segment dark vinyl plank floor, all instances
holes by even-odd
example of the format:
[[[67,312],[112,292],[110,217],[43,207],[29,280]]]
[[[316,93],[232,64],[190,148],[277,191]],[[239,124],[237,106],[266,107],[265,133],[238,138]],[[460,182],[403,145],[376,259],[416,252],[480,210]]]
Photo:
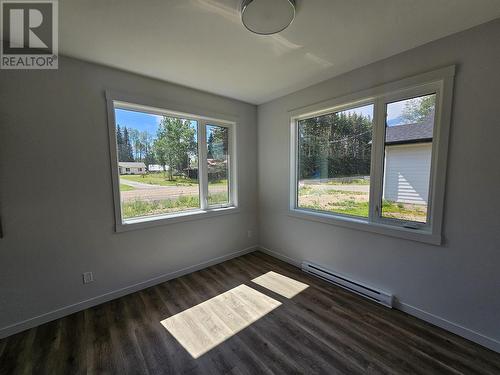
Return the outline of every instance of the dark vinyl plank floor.
[[[390,310],[304,273],[292,266],[258,251],[132,294],[0,340],[0,374],[279,374],[500,374],[500,355],[455,335],[396,310]],[[307,285],[294,296],[283,294],[283,288],[287,289],[287,283],[274,279],[266,287],[251,280],[270,272],[290,278],[291,287]]]

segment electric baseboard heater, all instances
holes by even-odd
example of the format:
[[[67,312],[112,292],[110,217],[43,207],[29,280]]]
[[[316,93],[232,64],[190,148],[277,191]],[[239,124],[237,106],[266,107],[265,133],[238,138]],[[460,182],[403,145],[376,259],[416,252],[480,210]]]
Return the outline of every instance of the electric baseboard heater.
[[[313,275],[334,284],[357,294],[371,300],[381,304],[392,309],[394,299],[392,294],[370,287],[359,282],[349,279],[344,276],[335,273],[319,265],[310,262],[304,261],[301,267],[303,271]]]

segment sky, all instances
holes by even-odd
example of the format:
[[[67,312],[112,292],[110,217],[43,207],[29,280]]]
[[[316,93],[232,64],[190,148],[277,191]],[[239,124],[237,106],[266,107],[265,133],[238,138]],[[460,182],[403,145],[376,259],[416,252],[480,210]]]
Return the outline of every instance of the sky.
[[[372,104],[361,107],[358,107],[356,108],[344,111],[341,111],[349,114],[353,114],[355,113],[359,115],[363,115],[363,116],[372,118],[374,117],[373,114],[374,107]]]
[[[116,124],[123,128],[123,127],[132,128],[136,129],[140,131],[146,131],[154,137],[156,133],[157,126],[161,120],[162,116],[151,114],[121,109],[115,109],[115,114]]]
[[[402,123],[398,120],[401,116],[405,105],[405,101],[398,101],[400,102],[389,103],[387,106],[387,125],[390,126],[400,125]],[[368,117],[373,118],[373,112],[374,108],[373,105],[369,105],[345,111],[348,113],[352,113],[361,114]]]
[[[122,109],[115,109],[115,114],[116,124],[123,128],[123,127],[132,128],[142,131],[146,131],[154,137],[156,136],[157,126],[161,120],[162,116]],[[389,126],[399,125],[400,121],[397,119],[401,116],[404,105],[404,101],[390,103],[387,107],[387,121]],[[354,113],[361,114],[368,117],[373,118],[373,104],[345,111],[348,113]],[[212,131],[209,127],[208,132]]]
[[[399,119],[402,115],[405,104],[405,101],[399,101],[397,102],[389,103],[387,106],[387,125],[390,126],[401,125],[401,121]]]
[[[153,114],[115,108],[115,116],[116,124],[122,128],[124,127],[136,129],[140,131],[146,131],[154,137],[156,137],[157,127],[163,117],[161,116]],[[211,127],[207,127],[207,138],[211,132],[215,129],[212,125]],[[195,126],[197,122],[192,121],[190,126]]]

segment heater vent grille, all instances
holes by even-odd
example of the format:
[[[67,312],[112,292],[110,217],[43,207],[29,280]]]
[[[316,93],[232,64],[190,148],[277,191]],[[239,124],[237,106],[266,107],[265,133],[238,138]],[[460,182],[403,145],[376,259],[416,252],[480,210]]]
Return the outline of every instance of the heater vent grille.
[[[349,279],[344,276],[335,273],[323,267],[313,263],[307,262],[302,262],[302,270],[306,272],[357,294],[388,307],[393,308],[393,295],[365,285],[359,282]]]

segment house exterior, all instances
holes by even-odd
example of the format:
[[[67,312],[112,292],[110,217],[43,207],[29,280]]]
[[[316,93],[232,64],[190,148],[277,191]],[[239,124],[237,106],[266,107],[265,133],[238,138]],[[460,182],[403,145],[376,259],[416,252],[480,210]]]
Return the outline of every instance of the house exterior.
[[[167,166],[162,165],[158,164],[149,164],[148,167],[148,171],[151,172],[163,172],[169,170],[169,167]]]
[[[428,202],[430,179],[433,127],[433,115],[423,122],[386,127],[386,136],[384,185],[383,198],[386,200],[401,203],[405,203],[426,205]]]
[[[120,162],[118,163],[119,169],[119,173],[120,175],[131,174],[145,174],[146,172],[146,165],[142,162]]]

